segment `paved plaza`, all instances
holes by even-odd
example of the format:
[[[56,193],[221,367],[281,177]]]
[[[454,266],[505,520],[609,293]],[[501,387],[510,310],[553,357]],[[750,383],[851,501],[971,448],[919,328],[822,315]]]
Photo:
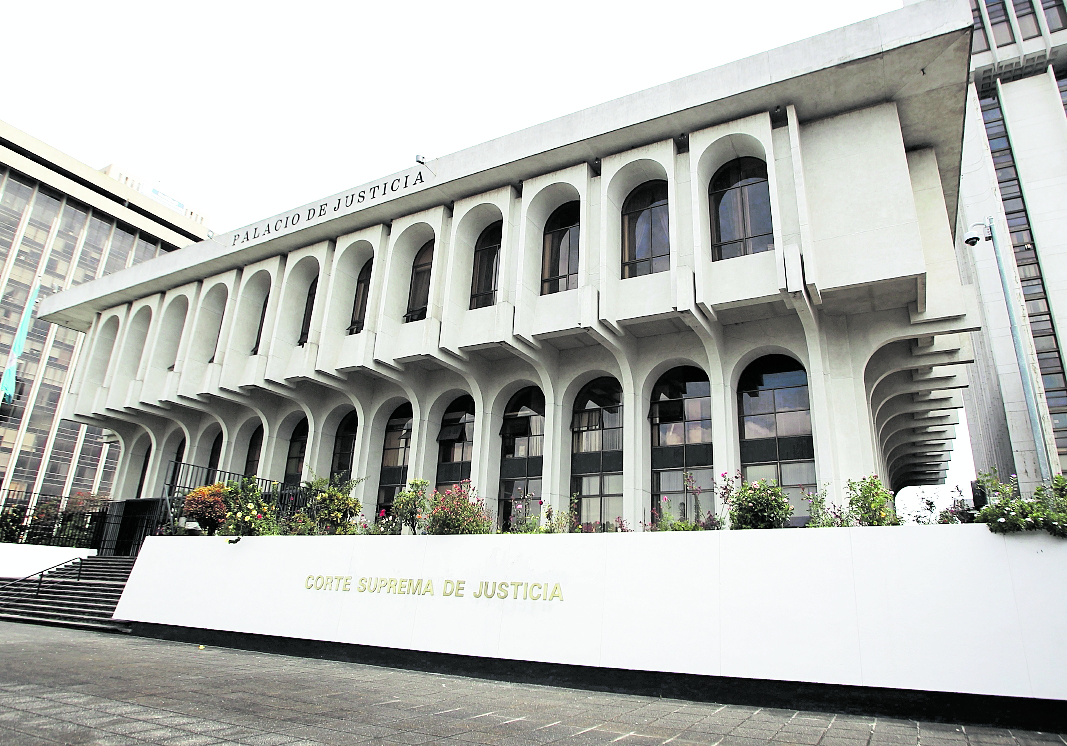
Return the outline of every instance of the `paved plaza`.
[[[992,728],[703,703],[504,682],[218,648],[40,626],[0,623],[0,745],[9,746],[65,744],[202,746],[233,743],[254,745],[390,743],[414,745],[431,743],[508,745],[562,743],[587,746],[620,742],[627,744],[721,744],[725,746],[758,746],[765,743],[828,746],[1067,746],[1061,735]]]

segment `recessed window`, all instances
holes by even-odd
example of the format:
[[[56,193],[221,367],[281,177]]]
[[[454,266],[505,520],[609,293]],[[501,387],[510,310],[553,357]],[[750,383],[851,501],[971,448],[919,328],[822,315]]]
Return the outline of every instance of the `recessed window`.
[[[714,509],[712,430],[710,383],[706,372],[694,366],[678,366],[661,376],[652,390],[649,418],[651,427],[652,511],[661,517],[668,509],[677,520],[699,520]]]
[[[622,255],[622,278],[630,278],[670,270],[669,218],[668,213],[668,186],[665,180],[655,180],[644,183],[632,191],[624,203],[622,213],[623,250]]]
[[[357,278],[351,320],[347,331],[349,335],[361,333],[364,328],[369,296],[373,259],[369,259],[363,266]]]
[[[390,510],[395,496],[406,484],[408,460],[412,433],[413,420],[412,407],[408,402],[395,409],[386,425],[383,447],[382,466],[380,474],[377,504],[377,510]]]
[[[436,482],[439,490],[470,478],[475,430],[475,404],[472,396],[464,395],[454,400],[445,411],[437,439],[439,450]]]
[[[545,401],[543,393],[538,387],[531,386],[523,389],[512,396],[505,409],[501,431],[502,444],[497,524],[501,531],[507,531],[527,518],[540,513],[541,480],[543,465],[543,445],[545,421]]]
[[[269,300],[269,289],[263,298],[254,345],[249,353],[252,355],[258,355],[260,350]]]
[[[1000,47],[1014,43],[1015,39],[1009,22],[1005,5],[1003,0],[986,0],[986,8],[994,40],[997,46]]]
[[[317,287],[318,278],[316,277],[310,283],[306,296],[300,332],[297,343],[297,345],[302,347],[308,342],[311,326]]]
[[[500,249],[502,240],[502,221],[497,221],[482,231],[475,245],[470,303],[469,308],[475,309],[494,305],[496,301],[497,281]]]
[[[710,207],[712,218],[712,257],[714,261],[773,250],[774,246],[773,240],[769,189],[766,164],[758,158],[744,157],[730,162],[719,169],[712,179],[709,190]]]
[[[623,453],[622,388],[614,377],[601,377],[587,384],[576,397],[572,418],[572,455],[571,459],[572,493],[578,495],[578,513],[582,532],[615,531],[622,516]]]
[[[309,430],[307,418],[303,418],[294,428],[290,438],[287,454],[283,484],[292,486],[300,483]]]
[[[1067,28],[1067,11],[1065,8],[1063,0],[1043,0],[1043,7],[1050,32],[1055,32]]]
[[[339,424],[335,434],[330,476],[331,480],[335,479],[346,480],[351,478],[358,425],[358,416],[355,409],[344,417]]]
[[[244,476],[256,476],[258,471],[261,455],[264,431],[262,424],[259,424],[255,429],[249,439],[246,455],[246,459],[243,472]]]
[[[973,22],[972,53],[987,51],[989,46],[982,19],[981,11],[976,0],[970,0]]]
[[[1024,40],[1034,38],[1041,35],[1032,0],[1013,0],[1014,8],[1021,33]]]
[[[745,369],[738,383],[738,405],[742,477],[749,482],[765,479],[778,483],[789,496],[796,516],[808,515],[809,507],[803,495],[816,490],[816,476],[807,375],[802,365],[792,358],[782,355],[767,355],[756,360]]]
[[[427,313],[430,281],[434,250],[434,241],[432,240],[423,245],[415,257],[412,268],[407,311],[404,318],[404,323],[426,319]]]
[[[578,282],[580,202],[576,200],[562,205],[554,211],[547,221],[544,232],[541,283],[541,294],[545,295],[577,288]]]

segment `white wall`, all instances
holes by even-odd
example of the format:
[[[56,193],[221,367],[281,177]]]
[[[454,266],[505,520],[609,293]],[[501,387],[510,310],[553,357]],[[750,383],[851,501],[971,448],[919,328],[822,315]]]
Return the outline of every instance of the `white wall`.
[[[1067,697],[1067,542],[1041,534],[1002,538],[982,525],[586,535],[426,537],[253,537],[230,545],[225,537],[148,537],[115,614],[115,619],[499,658],[734,677],[1060,699]],[[476,598],[481,581],[559,584],[562,598],[546,601],[511,598]],[[359,592],[361,577],[432,579],[434,595]],[[349,578],[347,591],[306,588],[319,575]],[[464,597],[443,596],[445,580],[465,580]]]
[[[31,574],[80,557],[96,556],[96,550],[60,547],[5,543],[0,543],[0,578],[22,578]]]

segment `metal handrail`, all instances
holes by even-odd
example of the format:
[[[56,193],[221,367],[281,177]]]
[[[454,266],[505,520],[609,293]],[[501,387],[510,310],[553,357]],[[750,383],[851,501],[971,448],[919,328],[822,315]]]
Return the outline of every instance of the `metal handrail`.
[[[82,564],[85,558],[74,558],[33,573],[0,586],[0,594],[4,593],[5,589],[32,578],[38,575],[38,581],[34,592],[33,597],[39,597],[40,590],[42,586],[45,574],[60,569],[64,568],[76,562],[79,563],[77,580],[80,581],[81,576]],[[17,598],[23,597],[24,593],[18,596],[6,599],[0,598],[0,608]]]

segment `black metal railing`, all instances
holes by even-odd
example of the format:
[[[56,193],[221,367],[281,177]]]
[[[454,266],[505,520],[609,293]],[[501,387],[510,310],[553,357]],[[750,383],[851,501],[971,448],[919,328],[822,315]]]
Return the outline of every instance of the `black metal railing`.
[[[300,511],[307,511],[316,493],[296,484],[286,484],[270,480],[183,462],[171,462],[168,470],[169,480],[164,484],[162,497],[167,501],[175,523],[182,517],[185,496],[197,487],[215,484],[238,485],[250,479],[257,486],[265,503],[274,509],[278,520],[287,520]]]
[[[7,491],[0,500],[0,542],[84,548],[99,548],[104,534],[111,500],[109,496],[98,496],[81,493],[65,497],[55,495],[17,491]]]
[[[50,574],[70,568],[73,564],[77,564],[77,581],[81,580],[83,558],[74,558],[57,564],[53,566],[7,583],[0,585],[0,608],[7,606],[30,597],[39,597],[43,584]],[[37,577],[37,582],[31,585],[24,582],[32,579]]]

